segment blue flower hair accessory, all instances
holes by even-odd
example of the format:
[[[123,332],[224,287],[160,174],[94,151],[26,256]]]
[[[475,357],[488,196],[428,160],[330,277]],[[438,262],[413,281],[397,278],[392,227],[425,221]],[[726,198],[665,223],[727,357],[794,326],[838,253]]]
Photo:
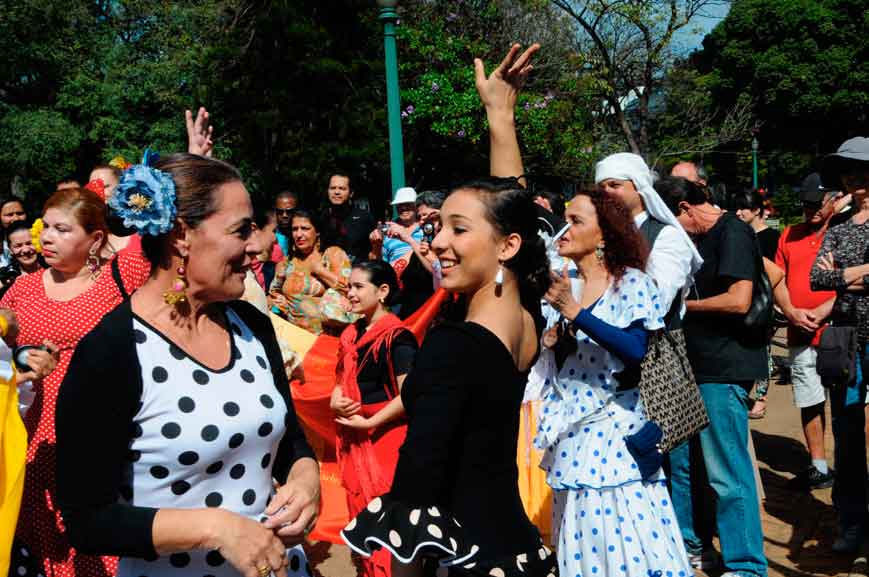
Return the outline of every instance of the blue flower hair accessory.
[[[142,164],[134,165],[126,170],[108,204],[112,211],[122,219],[124,226],[131,228],[143,235],[155,236],[167,233],[172,230],[177,212],[175,204],[176,194],[175,183],[169,174],[149,166],[157,155],[147,149]]]

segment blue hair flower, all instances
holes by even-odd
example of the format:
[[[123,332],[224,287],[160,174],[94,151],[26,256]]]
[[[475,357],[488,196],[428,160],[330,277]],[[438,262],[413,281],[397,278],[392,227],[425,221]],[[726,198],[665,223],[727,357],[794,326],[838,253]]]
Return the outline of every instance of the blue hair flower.
[[[132,166],[124,172],[120,182],[108,203],[113,212],[123,219],[124,226],[131,228],[143,235],[155,236],[167,233],[172,230],[177,210],[175,205],[176,193],[174,181],[169,174],[146,165],[141,164]]]

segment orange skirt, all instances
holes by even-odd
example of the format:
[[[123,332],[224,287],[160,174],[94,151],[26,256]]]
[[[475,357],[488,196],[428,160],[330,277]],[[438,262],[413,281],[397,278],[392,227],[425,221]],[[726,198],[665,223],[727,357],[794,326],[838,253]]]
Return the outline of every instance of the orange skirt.
[[[546,474],[539,466],[543,454],[532,445],[537,426],[537,415],[540,405],[540,401],[523,402],[520,411],[520,428],[519,433],[517,462],[519,473],[519,491],[526,513],[533,524],[537,526],[545,543],[552,546],[552,490],[546,482]]]

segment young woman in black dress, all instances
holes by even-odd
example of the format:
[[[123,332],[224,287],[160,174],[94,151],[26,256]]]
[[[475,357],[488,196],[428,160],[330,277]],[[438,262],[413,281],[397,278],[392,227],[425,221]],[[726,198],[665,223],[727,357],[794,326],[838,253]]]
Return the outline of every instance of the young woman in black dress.
[[[536,216],[531,194],[520,188],[514,179],[494,179],[470,183],[453,190],[441,209],[442,230],[431,244],[443,268],[443,287],[462,296],[467,307],[462,321],[443,323],[430,331],[400,392],[409,420],[406,442],[402,446],[391,492],[373,500],[341,533],[351,549],[365,556],[385,546],[393,555],[393,576],[429,574],[437,570],[437,575],[556,575],[556,557],[543,544],[538,531],[526,517],[518,491],[516,457],[520,407],[528,370],[537,358],[539,337],[535,313],[549,284],[548,261],[542,241],[538,238]]]

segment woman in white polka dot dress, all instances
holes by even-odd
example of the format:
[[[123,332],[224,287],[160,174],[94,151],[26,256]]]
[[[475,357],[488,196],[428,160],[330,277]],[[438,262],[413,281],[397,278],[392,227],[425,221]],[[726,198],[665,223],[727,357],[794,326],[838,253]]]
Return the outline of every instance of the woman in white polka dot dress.
[[[319,502],[318,467],[295,416],[280,352],[269,320],[250,305],[236,300],[243,293],[245,274],[262,247],[253,231],[250,199],[236,169],[222,162],[186,154],[173,155],[151,166],[139,165],[126,172],[110,203],[123,220],[143,235],[143,249],[153,265],[151,278],[83,339],[72,360],[58,400],[58,497],[71,542],[81,551],[121,556],[118,577],[214,576],[280,577],[310,574],[300,542],[315,523]]]
[[[663,327],[663,315],[654,283],[643,271],[648,250],[623,204],[610,195],[579,195],[572,200],[565,215],[570,227],[558,243],[559,255],[573,259],[580,272],[580,294],[575,296],[566,272],[554,282],[546,298],[562,316],[561,326],[550,329],[543,338],[547,348],[540,361],[550,366],[543,390],[542,410],[536,444],[545,451],[541,465],[547,472],[547,482],[554,488],[553,525],[561,575],[592,577],[687,577],[692,574],[660,467],[644,479],[624,440],[647,424],[636,386],[631,387],[624,375],[636,370],[645,354],[649,332]]]

